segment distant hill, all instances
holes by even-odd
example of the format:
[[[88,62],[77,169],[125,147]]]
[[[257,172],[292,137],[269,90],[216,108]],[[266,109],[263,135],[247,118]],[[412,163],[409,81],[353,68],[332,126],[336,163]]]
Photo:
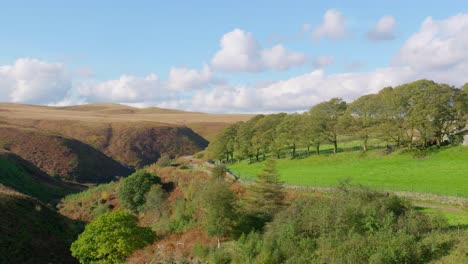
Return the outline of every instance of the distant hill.
[[[52,121],[52,120],[89,122],[102,123],[129,122],[131,123],[146,122],[189,127],[209,141],[227,125],[240,121],[247,121],[255,115],[243,114],[211,114],[159,108],[155,107],[143,108],[137,108],[120,104],[102,103],[60,107],[54,107],[30,105],[7,103],[0,103],[0,122],[3,122],[20,124],[24,121]]]
[[[120,167],[98,154],[96,150],[126,166],[133,168],[138,168],[153,163],[163,154],[167,154],[173,157],[192,154],[204,149],[208,144],[208,140],[212,139],[225,127],[234,122],[251,119],[252,115],[232,115],[197,113],[152,107],[148,108],[137,108],[124,105],[103,103],[62,107],[53,107],[5,103],[0,105],[0,148],[4,147],[29,161],[51,175],[60,175],[69,180],[97,182],[104,182],[110,180],[113,176],[129,174]],[[83,154],[72,157],[74,152]],[[72,162],[78,158],[78,165]],[[102,164],[107,164],[105,169]]]

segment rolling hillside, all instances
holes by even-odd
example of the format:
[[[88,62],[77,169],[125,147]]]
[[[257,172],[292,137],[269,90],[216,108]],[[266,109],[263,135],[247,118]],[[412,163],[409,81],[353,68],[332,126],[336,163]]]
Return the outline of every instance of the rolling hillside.
[[[0,184],[0,209],[1,213],[0,222],[0,263],[32,263],[36,264],[49,263],[77,263],[77,260],[72,257],[69,250],[70,245],[81,231],[83,227],[83,223],[66,218],[52,210],[45,204],[35,199],[5,187]]]
[[[21,193],[37,198],[43,202],[48,203],[65,195],[84,189],[86,186],[63,182],[58,179],[51,177],[39,169],[31,163],[12,153],[7,151],[0,151],[0,184],[15,190]]]
[[[75,193],[88,187],[78,183],[91,184],[106,183],[115,180],[120,176],[127,176],[136,169],[155,162],[164,154],[173,157],[192,154],[203,150],[217,133],[231,123],[249,119],[250,115],[214,115],[156,108],[141,109],[115,104],[99,104],[62,107],[52,107],[14,104],[0,104],[0,211],[0,263],[76,263],[76,259],[72,258],[69,251],[70,245],[82,228],[83,223],[67,218],[75,215],[61,214],[51,207],[67,194]]]
[[[99,183],[111,181],[118,176],[126,176],[134,171],[110,158],[94,148],[77,140],[68,138],[42,130],[6,125],[0,127],[0,148],[11,152],[30,162],[43,171],[52,176],[57,176],[64,180],[82,183]]]
[[[7,103],[0,103],[0,123],[8,123],[26,126],[30,126],[40,122],[49,121],[75,121],[92,123],[97,124],[122,123],[129,123],[133,124],[143,122],[148,122],[156,126],[184,126],[190,128],[196,133],[210,141],[216,133],[220,132],[225,127],[238,121],[245,121],[250,119],[254,115],[240,114],[211,114],[158,108],[154,107],[144,108],[136,108],[128,106],[116,104],[93,104],[63,107],[53,107],[30,105]]]
[[[34,158],[39,160],[33,163],[50,174],[70,174],[63,168],[51,168],[51,163],[39,157],[37,153],[23,153],[20,147],[28,144],[25,139],[18,143],[16,133],[12,130],[30,133],[28,137],[39,132],[76,140],[98,150],[107,156],[129,167],[138,168],[153,163],[164,153],[174,157],[176,156],[192,154],[205,148],[209,140],[213,139],[218,132],[231,123],[249,119],[252,115],[229,115],[196,113],[157,108],[148,108],[142,109],[116,104],[96,104],[65,107],[52,107],[14,104],[0,104],[0,124],[5,133],[0,138],[0,143],[27,160]],[[57,159],[52,155],[48,158],[52,161]],[[117,175],[114,170],[111,174]],[[53,138],[52,142],[58,140]],[[60,148],[55,148],[60,152]]]

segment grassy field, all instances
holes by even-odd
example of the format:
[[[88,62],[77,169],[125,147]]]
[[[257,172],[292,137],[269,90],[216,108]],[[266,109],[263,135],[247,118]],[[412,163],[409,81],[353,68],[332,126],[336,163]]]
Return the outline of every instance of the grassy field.
[[[451,211],[443,210],[435,208],[420,208],[419,210],[422,212],[429,214],[437,214],[441,215],[445,218],[447,219],[449,225],[454,227],[461,226],[467,231],[468,231],[468,212],[456,211]]]
[[[282,179],[286,184],[331,187],[337,186],[340,181],[350,177],[353,183],[359,183],[375,189],[409,191],[468,197],[468,148],[460,146],[456,147],[448,147],[437,150],[429,151],[425,157],[415,157],[415,152],[395,152],[386,156],[380,148],[363,153],[359,151],[343,152],[336,155],[315,155],[301,159],[282,159],[278,161],[278,170]],[[252,179],[263,169],[263,162],[250,164],[246,161],[228,166],[230,170],[243,179]]]

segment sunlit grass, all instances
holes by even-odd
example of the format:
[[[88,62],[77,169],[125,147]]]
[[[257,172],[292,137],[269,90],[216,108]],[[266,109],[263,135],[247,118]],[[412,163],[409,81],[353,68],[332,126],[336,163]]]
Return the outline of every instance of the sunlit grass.
[[[353,183],[359,183],[375,189],[395,190],[441,194],[468,197],[468,148],[460,146],[456,147],[447,147],[436,150],[429,151],[425,157],[415,157],[415,152],[399,151],[386,156],[381,148],[364,153],[360,151],[352,151],[326,155],[313,155],[307,158],[297,159],[286,158],[278,160],[278,170],[285,184],[335,187],[342,179],[351,178]],[[228,166],[234,173],[244,179],[253,179],[263,168],[263,161],[249,164],[248,160]]]

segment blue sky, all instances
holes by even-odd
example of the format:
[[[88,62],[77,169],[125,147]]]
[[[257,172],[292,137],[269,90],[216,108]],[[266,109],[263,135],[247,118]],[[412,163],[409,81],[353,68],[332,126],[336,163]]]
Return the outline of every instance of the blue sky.
[[[465,15],[468,11],[468,1],[452,1],[448,4],[435,1],[233,1],[87,1],[72,3],[66,1],[0,1],[0,85],[0,101],[57,105],[106,101],[142,106],[152,105],[215,112],[297,111],[336,95],[351,100],[362,94],[378,90],[377,85],[389,84],[394,85],[422,77],[433,77],[438,81],[459,85],[468,80],[463,80],[464,69],[458,63],[464,63],[468,57],[460,46],[461,53],[448,64],[442,61],[451,54],[438,54],[443,67],[422,67],[423,59],[434,54],[434,50],[427,49],[428,54],[415,56],[418,50],[413,42],[424,41],[425,47],[439,42],[454,50],[450,39],[457,38],[463,45],[467,39],[461,36],[468,28]],[[388,26],[373,40],[367,35],[386,16]],[[214,56],[221,51],[220,42],[225,35],[231,36],[226,42],[230,51],[220,55],[218,63],[214,63]],[[431,16],[434,23],[430,23],[437,31],[430,40],[425,36],[434,29],[422,29],[422,23]],[[246,62],[234,65],[232,59],[245,55]],[[170,69],[182,69],[169,81]],[[327,13],[331,22],[320,32],[320,27],[326,24]],[[238,46],[248,47],[248,54],[244,54]],[[303,76],[312,73],[320,75],[320,81],[316,77]],[[459,74],[447,74],[454,70],[447,67],[455,67]],[[388,76],[387,80],[376,80],[381,75]],[[328,93],[317,93],[321,89],[329,89]],[[281,48],[264,54],[277,45]],[[286,103],[279,99],[287,97]],[[353,86],[367,86],[361,89]],[[295,83],[296,78],[304,79]]]

